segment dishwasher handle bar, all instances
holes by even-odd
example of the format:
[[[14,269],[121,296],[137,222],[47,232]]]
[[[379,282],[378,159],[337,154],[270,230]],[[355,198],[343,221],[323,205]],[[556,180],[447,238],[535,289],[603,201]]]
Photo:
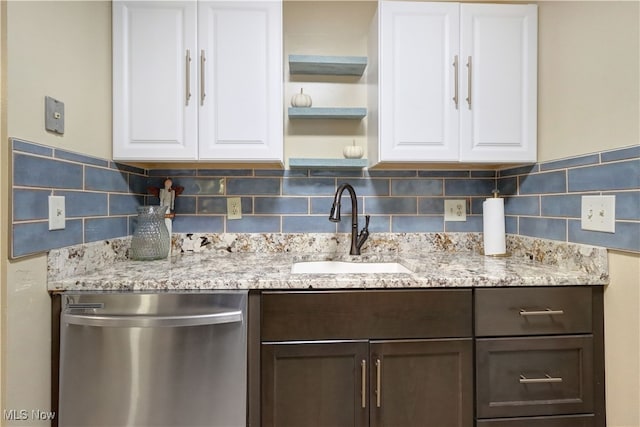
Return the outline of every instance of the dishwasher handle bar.
[[[84,326],[107,327],[141,327],[145,328],[158,327],[179,327],[222,324],[242,322],[243,318],[242,310],[192,315],[147,316],[100,315],[86,314],[71,314],[66,312],[62,314],[62,322],[66,324]]]

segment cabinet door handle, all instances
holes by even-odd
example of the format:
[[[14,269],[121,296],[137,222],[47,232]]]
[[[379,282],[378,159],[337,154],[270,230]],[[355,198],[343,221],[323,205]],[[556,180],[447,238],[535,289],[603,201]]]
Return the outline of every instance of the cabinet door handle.
[[[381,386],[381,367],[382,363],[380,359],[378,359],[380,358],[376,359],[376,407],[379,408],[381,407],[381,391],[382,393]]]
[[[191,60],[191,56],[190,51],[188,48],[186,51],[186,56],[185,60],[186,64],[186,104],[188,107],[191,96],[191,85],[190,78],[191,70],[190,72]]]
[[[366,408],[366,360],[363,359],[361,362],[361,406],[363,409]]]
[[[563,378],[561,377],[552,377],[546,373],[544,378],[527,378],[525,375],[521,374],[519,380],[520,384],[525,384],[548,383],[559,383],[563,382]]]
[[[204,101],[206,96],[205,87],[205,64],[206,60],[205,51],[201,49],[200,60],[200,95],[201,105],[204,105]]]
[[[549,308],[548,308],[544,310],[530,310],[520,309],[520,313],[519,311],[520,316],[537,316],[558,315],[562,315],[564,314],[564,310],[553,310]]]
[[[458,55],[455,55],[453,64],[452,64],[454,68],[454,97],[451,99],[453,100],[455,104],[455,108],[458,109],[459,103],[459,81],[458,83],[459,78],[458,57]]]
[[[468,101],[468,106],[469,110],[471,110],[472,104],[472,58],[473,57],[469,56],[468,61],[466,65],[468,69],[468,95],[466,99],[467,103]]]

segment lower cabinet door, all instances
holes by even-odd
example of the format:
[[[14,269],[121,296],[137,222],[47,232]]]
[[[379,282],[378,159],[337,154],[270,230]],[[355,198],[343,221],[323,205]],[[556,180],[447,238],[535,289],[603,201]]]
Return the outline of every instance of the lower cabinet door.
[[[371,426],[432,427],[473,427],[473,345],[470,339],[452,339],[397,341],[372,341],[370,345],[371,358],[370,383],[371,408],[370,412]]]
[[[369,355],[368,341],[350,341],[344,342],[266,343],[262,345],[262,427],[335,427],[368,426],[367,376]]]

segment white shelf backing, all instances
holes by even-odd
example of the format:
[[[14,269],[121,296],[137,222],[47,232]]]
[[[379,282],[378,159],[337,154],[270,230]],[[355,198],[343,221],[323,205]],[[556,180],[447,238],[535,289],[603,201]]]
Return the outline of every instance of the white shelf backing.
[[[367,57],[357,56],[331,56],[309,55],[289,55],[289,60],[290,74],[304,74],[327,75],[341,75],[362,76],[367,64]]]

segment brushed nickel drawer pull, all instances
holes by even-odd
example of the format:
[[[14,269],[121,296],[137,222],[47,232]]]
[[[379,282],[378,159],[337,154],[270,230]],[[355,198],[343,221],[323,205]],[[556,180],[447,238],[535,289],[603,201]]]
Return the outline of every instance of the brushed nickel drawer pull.
[[[472,108],[472,58],[473,57],[469,56],[468,61],[466,65],[468,69],[468,94],[466,100],[468,103],[468,109],[471,110]]]
[[[521,374],[520,377],[519,382],[522,384],[548,383],[559,383],[563,382],[563,378],[561,377],[552,377],[546,373],[544,378],[527,378],[525,375]]]
[[[201,49],[200,60],[200,99],[201,105],[204,105],[205,97],[206,97],[205,84],[205,64],[206,60],[205,51]]]
[[[381,407],[381,361],[378,357],[378,359],[376,359],[376,407],[379,408]]]
[[[564,310],[553,310],[549,308],[548,308],[544,310],[533,310],[529,311],[521,308],[519,314],[522,316],[535,316],[556,315],[562,315],[564,314]]]
[[[366,408],[366,360],[363,359],[361,362],[361,381],[362,379],[361,386],[361,406],[363,409]]]
[[[453,100],[455,104],[455,108],[458,109],[459,97],[459,84],[458,82],[459,78],[458,59],[458,55],[455,55],[453,64],[452,64],[454,68],[454,97],[451,99]]]
[[[189,49],[186,50],[185,58],[186,68],[185,73],[186,71],[186,77],[185,100],[187,107],[189,103],[191,96],[191,54]]]

